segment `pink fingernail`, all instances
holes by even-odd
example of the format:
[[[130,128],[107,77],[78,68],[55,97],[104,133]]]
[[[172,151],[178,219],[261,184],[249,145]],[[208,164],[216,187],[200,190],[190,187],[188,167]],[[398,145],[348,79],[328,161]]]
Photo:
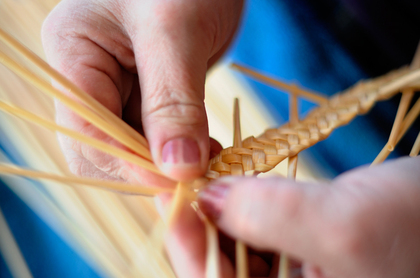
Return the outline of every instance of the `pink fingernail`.
[[[178,138],[167,142],[164,146],[162,150],[162,159],[163,163],[174,164],[195,164],[200,162],[200,151],[197,143],[195,140],[188,138]]]
[[[221,182],[220,184],[215,184],[208,187],[202,191],[198,195],[198,203],[201,211],[211,219],[216,221],[220,216],[222,212],[226,196],[230,188],[230,186]]]

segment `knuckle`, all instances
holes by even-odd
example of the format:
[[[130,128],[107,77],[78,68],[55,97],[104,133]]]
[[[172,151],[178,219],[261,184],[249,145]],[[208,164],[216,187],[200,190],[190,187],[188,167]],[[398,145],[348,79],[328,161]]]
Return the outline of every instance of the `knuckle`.
[[[164,1],[161,3],[156,5],[153,14],[153,20],[164,26],[170,28],[174,28],[174,24],[179,23],[181,18],[185,19],[196,15],[194,7],[194,3],[188,3],[188,1]]]
[[[157,101],[158,104],[153,107],[152,109],[148,110],[144,116],[144,120],[152,122],[152,124],[157,122],[168,121],[174,124],[187,126],[198,127],[202,127],[206,120],[206,115],[203,103],[196,103],[188,101],[173,100],[169,99],[164,100],[164,96],[162,96],[162,99]]]
[[[70,26],[74,20],[71,20],[67,15],[62,13],[60,9],[56,10],[53,10],[47,17],[44,21],[41,28],[41,36],[43,40],[44,44],[51,41],[55,43],[61,40],[65,40],[70,31],[75,29]]]

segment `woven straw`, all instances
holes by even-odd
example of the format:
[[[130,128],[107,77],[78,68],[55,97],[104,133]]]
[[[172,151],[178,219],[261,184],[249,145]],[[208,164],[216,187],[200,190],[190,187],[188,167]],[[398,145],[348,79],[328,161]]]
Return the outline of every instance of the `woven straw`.
[[[225,149],[218,155],[210,160],[209,167],[205,176],[209,179],[214,179],[226,175],[241,175],[247,172],[266,172],[272,169],[286,158],[294,156],[318,142],[327,138],[333,130],[348,123],[358,115],[368,112],[377,101],[388,99],[406,88],[420,89],[420,70],[411,70],[405,67],[372,80],[362,81],[345,91],[336,94],[330,98],[328,102],[314,109],[301,121],[295,124],[288,123],[278,128],[267,130],[258,137],[251,136],[242,141],[242,147],[230,147]]]
[[[90,263],[94,268],[110,277],[174,277],[169,263],[162,253],[161,242],[163,227],[150,200],[137,196],[130,196],[84,188],[55,187],[52,183],[45,183],[43,188],[47,194],[42,191],[36,192],[34,187],[26,186],[20,195],[30,203],[34,203],[35,197],[43,200],[32,206],[41,215],[47,211],[51,214],[46,219],[53,215],[63,223],[64,230],[71,234],[77,250],[84,256],[93,258]],[[226,149],[210,161],[206,178],[213,179],[226,175],[240,175],[269,171],[286,158],[294,158],[289,160],[289,178],[296,175],[297,153],[327,138],[334,129],[346,124],[359,114],[366,113],[378,101],[387,99],[402,91],[409,104],[414,89],[420,88],[420,70],[403,68],[378,78],[358,83],[353,87],[328,99],[293,85],[280,85],[285,90],[290,90],[295,101],[298,96],[307,98],[321,105],[308,114],[303,120],[297,121],[297,106],[291,102],[295,117],[291,117],[292,122],[275,129],[268,129],[262,135],[241,140],[238,112],[235,112],[235,135],[234,146]],[[207,277],[219,277],[217,228],[205,219],[206,233],[208,237],[206,271]],[[176,220],[183,203],[192,201],[195,196],[189,189],[201,189],[208,181],[198,180],[190,184],[179,183],[168,219],[169,224]],[[44,1],[17,1],[8,0],[2,9],[10,5],[9,14],[17,15],[0,17],[0,25],[9,25],[11,19],[22,19],[22,2],[31,11],[35,5],[40,5],[46,13],[56,4],[56,0],[44,7]],[[21,144],[22,151],[26,156],[34,151],[35,166],[44,166],[46,161],[59,161],[50,154],[58,155],[58,147],[57,143],[54,150],[50,144],[42,149],[33,147],[42,144]],[[420,101],[417,101],[406,117],[399,122],[394,144],[398,141],[420,110]],[[237,241],[237,269],[240,277],[247,277],[246,245]],[[49,164],[49,168],[56,169],[60,177],[49,174],[43,175],[67,182],[76,182],[82,179],[71,177],[66,171],[66,167],[62,162],[60,168],[56,162]],[[13,94],[2,96],[8,100],[12,95],[16,98],[9,102],[31,103],[29,109],[36,105],[23,95],[22,90],[16,90],[17,83],[6,91],[20,91],[19,99]],[[18,134],[29,134],[25,136],[11,136],[18,139],[33,137],[34,131],[22,127]],[[288,277],[287,257],[283,256],[281,263],[283,272],[279,277]],[[26,269],[24,258],[17,263],[9,263],[11,269]],[[11,246],[6,253],[19,254],[19,246]],[[144,143],[144,149],[139,146],[139,153],[145,152],[144,158],[150,157],[146,151],[148,145]],[[420,148],[420,135],[416,146],[412,152],[415,156]],[[131,134],[128,128],[120,133],[135,138],[140,137]],[[45,102],[51,112],[48,118],[52,118],[53,110],[51,102]],[[162,189],[146,189],[151,196]],[[35,25],[28,24],[21,29],[26,32]],[[12,84],[11,80],[5,78],[2,86]],[[109,189],[116,185],[121,192],[122,184],[109,184]],[[105,182],[89,180],[94,186]],[[19,188],[22,181],[18,181],[11,188]],[[136,193],[131,187],[127,184],[127,192]],[[113,127],[119,127],[119,119],[113,122]],[[11,169],[3,167],[0,172],[7,173]],[[110,114],[99,107],[99,114]],[[35,173],[26,171],[23,175],[30,176]],[[37,53],[43,53],[38,42]],[[401,109],[401,116],[405,115],[407,110]],[[11,242],[14,236],[9,236],[7,241]],[[37,114],[45,113],[40,108]],[[123,158],[121,152],[115,156]],[[9,132],[17,132],[12,127]],[[36,172],[37,177],[44,174]],[[8,127],[16,126],[10,123]],[[58,131],[63,129],[53,127]],[[420,59],[413,59],[419,63]]]

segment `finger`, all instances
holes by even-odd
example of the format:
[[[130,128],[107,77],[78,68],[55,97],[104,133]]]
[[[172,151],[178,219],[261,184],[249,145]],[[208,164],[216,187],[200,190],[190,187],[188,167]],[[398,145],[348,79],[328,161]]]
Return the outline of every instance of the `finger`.
[[[86,6],[86,1],[62,1],[44,23],[42,32],[45,51],[50,64],[78,86],[92,96],[119,117],[123,116],[123,110],[133,90],[139,95],[138,89],[133,84],[138,81],[136,75],[132,73],[135,64],[134,55],[122,38],[122,31],[117,24],[99,16],[100,6],[95,13],[90,11],[91,6]],[[124,180],[129,182],[150,185],[174,185],[171,181],[153,174],[139,167],[80,143],[64,136],[59,135],[59,140],[72,172],[84,176],[99,176],[103,178]],[[78,116],[62,104],[57,101],[56,106],[56,118],[58,123],[86,135],[120,148],[127,149],[119,143],[99,130],[93,125]],[[108,32],[98,32],[97,23]],[[136,121],[129,122],[136,127]],[[132,113],[126,118],[133,119]],[[67,12],[74,9],[74,13]],[[108,48],[111,44],[115,48]],[[78,12],[83,8],[83,13]]]
[[[384,255],[394,247],[395,234],[405,233],[401,238],[414,238],[409,234],[415,229],[413,223],[417,223],[418,203],[420,191],[418,186],[420,159],[403,158],[377,167],[358,169],[340,177],[330,184],[300,183],[278,178],[262,179],[251,178],[243,179],[222,179],[210,186],[199,195],[200,208],[215,220],[219,227],[228,234],[258,248],[284,252],[299,260],[317,266],[324,271],[324,276],[334,277],[341,273],[348,273],[350,277],[358,271],[368,273],[383,265]],[[403,252],[416,252],[412,249],[412,242],[401,243]]]
[[[326,219],[334,221],[335,214],[328,211],[331,196],[330,189],[324,185],[314,184],[309,185],[296,183],[285,179],[273,178],[263,180],[254,178],[243,179],[224,179],[208,188],[199,194],[199,200],[200,208],[214,219],[220,228],[228,234],[258,248],[280,252],[283,251],[299,259],[316,261],[319,254],[329,243],[324,240],[324,231],[331,227],[324,227]]]
[[[213,43],[214,36],[201,19],[203,2],[189,1],[170,1],[166,4],[153,6],[150,12],[150,17],[139,16],[135,18],[135,25],[148,25],[147,30],[142,30],[132,36],[141,88],[142,100],[142,116],[144,130],[150,144],[151,152],[155,162],[162,171],[172,178],[178,180],[188,180],[198,177],[205,172],[209,156],[209,139],[207,119],[204,104],[204,85],[208,62],[209,58],[214,54]]]
[[[184,203],[178,218],[171,227],[165,237],[166,248],[172,264],[178,277],[194,278],[199,277],[205,277],[206,261],[206,236],[204,224],[199,218],[197,214],[188,202]],[[221,277],[226,278],[234,277],[234,271],[227,256],[222,253],[219,254],[220,260]],[[162,198],[163,207],[168,207],[168,197],[167,195]]]
[[[100,11],[104,8],[99,5],[91,5],[87,0],[77,0],[73,1],[62,1],[53,11],[44,22],[42,30],[42,37],[44,49],[49,63],[55,68],[101,103],[115,114],[121,117],[123,107],[130,94],[135,76],[129,70],[135,68],[135,62],[130,46],[122,37],[123,31],[120,26],[109,20]],[[118,55],[119,51],[125,55]],[[70,14],[68,10],[75,11]],[[97,29],[99,24],[101,30]]]
[[[303,277],[308,278],[331,278],[335,276],[330,276],[325,274],[320,268],[314,265],[309,263],[305,263],[302,268],[303,276]]]
[[[252,254],[248,254],[248,263],[249,275],[252,277],[266,277],[269,275],[270,271],[270,267],[268,263],[263,260],[260,256]]]
[[[205,272],[205,242],[203,236],[206,233],[203,225],[189,204],[185,203],[179,215],[180,217],[173,224],[165,237],[166,246],[170,259],[175,271],[179,277],[202,277]]]
[[[210,138],[210,155],[209,157],[210,159],[214,157],[220,153],[223,149],[222,145],[216,140],[212,138]]]

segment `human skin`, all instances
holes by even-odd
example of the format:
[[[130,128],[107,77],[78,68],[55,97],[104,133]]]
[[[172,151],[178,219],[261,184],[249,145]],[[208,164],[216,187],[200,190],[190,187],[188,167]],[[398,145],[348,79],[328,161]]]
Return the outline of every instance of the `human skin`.
[[[242,7],[242,0],[145,0],[141,1],[127,0],[66,0],[59,3],[43,24],[42,33],[43,43],[48,62],[69,79],[138,131],[146,135],[154,162],[167,177],[156,175],[141,168],[103,153],[64,136],[59,136],[60,144],[72,172],[79,175],[108,179],[124,180],[136,184],[167,186],[175,185],[172,180],[191,180],[204,174],[209,157],[210,149],[214,152],[220,151],[220,145],[209,139],[207,120],[204,104],[204,85],[206,72],[225,51],[233,37],[238,24]],[[83,134],[99,139],[115,146],[124,147],[89,123],[77,116],[58,101],[56,104],[56,121]]]
[[[205,72],[223,53],[231,40],[238,23],[242,1],[228,0],[199,1],[195,0],[102,1],[68,0],[60,3],[44,23],[42,34],[45,51],[50,64],[112,111],[145,135],[149,142],[154,162],[172,180],[188,180],[204,174],[210,150],[206,115],[203,104]],[[224,232],[256,248],[277,252],[284,251],[303,262],[305,277],[417,277],[420,271],[420,219],[419,158],[397,160],[372,168],[358,169],[339,177],[329,184],[318,183],[314,184],[302,183],[276,178],[261,180],[254,179],[220,180],[200,194],[200,206]],[[128,163],[104,154],[61,135],[60,143],[72,171],[78,175],[121,180],[149,185],[170,186],[173,182]],[[193,210],[186,204],[179,220],[171,229],[166,238],[168,253],[179,277],[204,277],[205,237],[203,224]],[[57,102],[57,122],[85,134],[117,146],[123,147]],[[255,252],[250,258],[252,274],[263,276],[273,275],[272,265],[264,260],[262,254]],[[223,249],[221,254],[223,277],[233,277],[234,271],[230,257],[231,250]],[[162,154],[166,144],[172,141],[166,148],[165,163]],[[213,152],[220,148],[213,142]],[[179,153],[187,154],[176,159]]]
[[[214,221],[221,230],[234,238],[240,239],[254,248],[276,252],[284,252],[303,263],[303,276],[308,278],[361,277],[380,278],[395,277],[419,277],[420,273],[420,157],[414,158],[403,158],[370,168],[366,167],[359,168],[339,176],[330,183],[302,183],[280,178],[259,179],[255,178],[230,178],[217,180],[199,195],[200,208]]]

